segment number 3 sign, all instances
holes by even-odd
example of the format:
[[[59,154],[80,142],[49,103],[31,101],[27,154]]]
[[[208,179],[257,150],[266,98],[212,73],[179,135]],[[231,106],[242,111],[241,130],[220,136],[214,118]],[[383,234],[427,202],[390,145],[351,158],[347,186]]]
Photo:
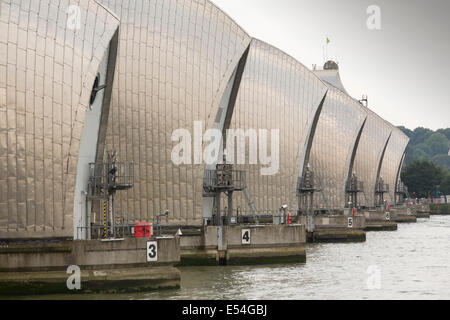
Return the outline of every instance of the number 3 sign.
[[[147,241],[147,249],[146,247],[147,255],[147,262],[153,261],[157,261],[157,241]]]

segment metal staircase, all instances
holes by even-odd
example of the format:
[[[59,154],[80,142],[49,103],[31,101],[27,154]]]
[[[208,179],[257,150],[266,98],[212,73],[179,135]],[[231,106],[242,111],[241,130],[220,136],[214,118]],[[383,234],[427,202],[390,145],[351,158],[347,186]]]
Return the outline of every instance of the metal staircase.
[[[215,197],[217,210],[215,221],[215,225],[222,225],[221,206],[220,202],[221,194],[224,193],[228,198],[228,206],[227,223],[231,224],[231,219],[233,207],[233,192],[242,191],[251,213],[255,220],[256,224],[260,224],[254,208],[254,204],[247,190],[247,187],[245,175],[245,171],[241,170],[234,170],[232,164],[227,164],[225,157],[223,163],[217,164],[215,170],[206,169],[203,182],[203,190],[205,196],[211,196]]]

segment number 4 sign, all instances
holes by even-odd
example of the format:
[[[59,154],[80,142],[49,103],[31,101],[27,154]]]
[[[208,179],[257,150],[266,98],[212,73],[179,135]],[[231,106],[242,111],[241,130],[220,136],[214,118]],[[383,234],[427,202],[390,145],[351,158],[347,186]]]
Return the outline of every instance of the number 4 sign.
[[[146,249],[147,255],[147,262],[156,261],[157,261],[157,241],[147,241],[147,245]]]
[[[241,230],[242,234],[242,238],[241,236],[242,242],[242,244],[250,244],[250,229],[243,229]]]

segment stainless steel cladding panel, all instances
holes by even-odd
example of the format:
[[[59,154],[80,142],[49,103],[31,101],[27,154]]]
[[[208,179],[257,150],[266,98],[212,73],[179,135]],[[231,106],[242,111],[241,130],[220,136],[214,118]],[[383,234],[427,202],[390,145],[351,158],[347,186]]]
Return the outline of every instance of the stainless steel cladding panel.
[[[383,179],[385,183],[389,185],[389,190],[388,194],[384,198],[391,204],[395,204],[395,190],[397,183],[398,174],[401,168],[402,161],[404,152],[409,141],[409,138],[399,129],[393,126],[392,127],[392,134],[389,140],[385,153],[381,168],[380,175]]]
[[[310,155],[309,163],[319,185],[320,192],[315,193],[314,200],[316,209],[342,210],[345,204],[345,186],[348,176],[352,153],[357,139],[358,134],[367,115],[362,106],[348,95],[333,86],[328,85],[329,89],[316,128]]]
[[[43,0],[39,1],[1,1],[0,18],[0,238],[18,238],[72,236],[74,189],[80,139],[90,95],[99,64],[119,23],[116,17],[94,0],[74,1]]]
[[[359,180],[363,182],[364,188],[364,192],[358,196],[358,202],[360,205],[372,208],[375,207],[375,187],[377,179],[377,173],[386,143],[391,132],[391,126],[371,110],[366,108],[368,114],[367,119],[362,132],[357,151],[354,164],[354,171],[357,175]]]
[[[300,168],[301,156],[308,137],[310,127],[318,107],[326,92],[326,86],[316,76],[300,63],[278,49],[258,40],[252,39],[236,102],[230,126],[230,129],[255,130],[258,140],[258,147],[257,154],[251,154],[258,157],[256,164],[250,164],[249,143],[248,138],[245,150],[245,164],[238,164],[234,167],[246,171],[247,184],[250,197],[258,214],[270,214],[277,213],[281,205],[287,204],[290,212],[294,214],[297,206],[296,189]],[[274,164],[275,158],[271,164],[265,164],[262,158],[263,151],[267,150],[267,155],[276,155],[271,147],[271,134],[278,131],[279,137],[279,142],[277,146],[279,155],[279,165]],[[249,213],[249,207],[243,196],[242,192],[234,192],[235,203],[234,208],[239,208],[240,213]],[[258,129],[266,129],[267,142]]]
[[[313,72],[323,81],[330,84],[345,93],[348,94],[344,87],[340,77],[339,70],[337,69],[327,69],[325,70],[314,70]]]
[[[176,143],[171,140],[172,132],[180,128],[188,128],[194,140],[193,121],[201,121],[203,130],[212,127],[220,101],[230,78],[240,59],[250,42],[249,36],[224,13],[207,0],[139,0],[135,1],[101,0],[103,4],[116,13],[121,20],[117,64],[108,129],[106,150],[117,150],[120,161],[134,161],[134,188],[117,194],[116,214],[127,213],[133,221],[148,221],[164,210],[169,209],[169,224],[200,224],[202,217],[202,202],[204,163],[175,165],[171,160],[171,152]]]

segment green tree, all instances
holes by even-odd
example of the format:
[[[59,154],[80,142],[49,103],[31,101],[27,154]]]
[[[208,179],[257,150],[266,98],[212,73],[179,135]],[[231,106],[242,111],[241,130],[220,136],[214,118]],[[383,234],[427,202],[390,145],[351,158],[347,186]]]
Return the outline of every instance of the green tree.
[[[434,156],[440,154],[446,154],[450,148],[450,144],[446,136],[440,133],[434,133],[426,139],[422,145],[424,145],[428,146],[429,150],[430,150],[429,155]]]
[[[447,174],[441,168],[437,166],[432,162],[425,160],[416,160],[407,166],[401,174],[401,178],[404,183],[408,186],[408,190],[410,193],[415,192],[417,197],[427,197],[433,194],[436,189],[436,186],[441,184],[444,180]]]
[[[427,138],[433,134],[433,131],[429,129],[421,127],[417,127],[419,128],[414,129],[412,136],[410,137],[411,139],[411,143],[412,145],[416,145],[421,143],[425,141]]]
[[[435,131],[426,128],[420,127],[417,128],[412,131],[404,126],[398,126],[399,129],[410,138],[409,144],[407,146],[405,152],[405,159],[404,166],[407,166],[416,160],[428,160],[433,162],[442,168],[446,171],[450,172],[450,159],[449,155],[450,143],[450,128],[442,128]]]
[[[410,153],[412,160],[411,162],[415,160],[428,160],[429,158],[427,152],[422,149],[423,148],[414,147],[411,153]]]
[[[412,134],[413,136],[413,131],[403,126],[398,126],[398,128],[410,138],[411,138]]]
[[[443,179],[440,185],[440,191],[444,194],[449,195],[450,193],[450,173],[447,173]]]
[[[450,128],[445,128],[447,129],[438,129],[436,132],[440,133],[446,136],[447,139],[450,140]]]
[[[430,146],[425,143],[421,143],[413,147],[413,152],[416,153],[418,154],[416,155],[423,154],[426,156],[423,158],[427,159],[429,158],[432,152]]]
[[[442,168],[450,173],[450,156],[449,156],[446,154],[440,154],[435,156],[430,160],[433,162],[433,163]]]

